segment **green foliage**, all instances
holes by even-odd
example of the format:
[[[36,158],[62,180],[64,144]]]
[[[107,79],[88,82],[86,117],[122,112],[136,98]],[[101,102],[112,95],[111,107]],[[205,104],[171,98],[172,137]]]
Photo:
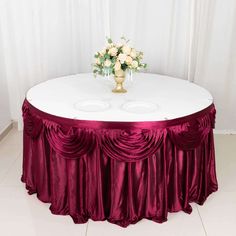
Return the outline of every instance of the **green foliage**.
[[[124,72],[126,70],[128,66],[124,63],[125,64],[121,64],[121,68]]]
[[[109,44],[113,43],[112,39],[107,37],[107,41]]]

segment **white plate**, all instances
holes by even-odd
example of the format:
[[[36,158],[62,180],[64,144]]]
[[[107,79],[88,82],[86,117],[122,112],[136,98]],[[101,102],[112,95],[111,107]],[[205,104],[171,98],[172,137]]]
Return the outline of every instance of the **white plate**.
[[[128,112],[133,113],[143,114],[144,113],[151,113],[157,111],[158,106],[155,104],[150,102],[138,101],[131,101],[123,104],[121,108],[122,109]]]
[[[101,100],[83,100],[85,101],[80,101],[74,104],[75,109],[86,112],[98,112],[103,111],[109,109],[110,105],[109,103]]]

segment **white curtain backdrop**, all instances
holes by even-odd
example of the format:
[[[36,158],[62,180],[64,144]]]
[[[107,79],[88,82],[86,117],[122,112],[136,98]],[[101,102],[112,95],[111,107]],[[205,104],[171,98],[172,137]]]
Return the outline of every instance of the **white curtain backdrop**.
[[[34,85],[45,80],[65,75],[91,71],[91,65],[94,53],[97,49],[103,47],[105,42],[105,35],[109,33],[107,25],[107,5],[108,0],[8,0],[0,0],[0,18],[1,30],[0,37],[2,37],[3,46],[3,50],[0,54],[4,55],[10,98],[11,114],[13,119],[18,121],[22,125],[21,114],[21,107],[27,90]]]
[[[236,131],[236,80],[235,76],[236,60],[236,0],[230,0],[147,0],[143,1],[135,0],[19,0],[0,0],[0,34],[3,52],[0,52],[4,60],[6,76],[8,83],[12,118],[21,122],[21,106],[27,89],[42,81],[60,76],[91,71],[91,65],[95,51],[104,46],[106,35],[118,40],[123,35],[131,40],[132,44],[144,51],[149,72],[164,74],[192,81],[208,89],[213,94],[217,108],[217,129]]]
[[[190,24],[192,0],[183,0],[179,1],[175,0],[148,0],[144,1],[132,0],[113,0],[110,4],[111,35],[116,39],[123,35],[132,40],[133,44],[144,51],[145,60],[148,64],[148,70],[153,73],[166,74],[177,77],[187,79],[188,69],[188,58],[190,43]],[[125,6],[122,10],[122,14],[117,10],[121,6]]]
[[[196,0],[195,15],[193,49],[192,58],[191,77],[194,82],[208,89],[213,95],[217,110],[216,128],[227,132],[236,131],[236,0]]]
[[[2,47],[3,45],[1,41],[1,36],[0,39],[0,134],[3,132],[10,123],[11,121],[9,103],[9,96],[7,86],[6,76],[5,69],[5,63],[3,59],[2,53]],[[1,32],[1,27],[0,30]]]

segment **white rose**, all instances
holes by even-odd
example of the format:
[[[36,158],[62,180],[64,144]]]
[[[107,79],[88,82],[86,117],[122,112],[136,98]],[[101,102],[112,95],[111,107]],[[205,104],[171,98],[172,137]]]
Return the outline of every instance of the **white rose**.
[[[116,62],[114,67],[115,71],[117,71],[121,69],[121,65],[119,61]]]
[[[119,50],[115,47],[111,47],[113,48],[109,49],[108,54],[110,54],[112,56],[116,56],[118,51]]]
[[[135,49],[132,49],[130,55],[132,58],[136,58],[137,54]]]
[[[111,63],[111,61],[107,59],[106,61],[105,59],[104,66],[106,67],[110,67]]]
[[[132,58],[133,57],[127,56],[125,61],[129,66],[131,64],[133,60]]]
[[[125,45],[124,45],[122,49],[123,53],[129,55],[131,51],[131,48],[129,46]]]
[[[132,67],[135,68],[139,67],[138,66],[138,62],[134,60],[132,63]]]
[[[126,54],[121,53],[120,55],[119,53],[118,59],[122,65],[125,61],[127,56],[126,55]]]

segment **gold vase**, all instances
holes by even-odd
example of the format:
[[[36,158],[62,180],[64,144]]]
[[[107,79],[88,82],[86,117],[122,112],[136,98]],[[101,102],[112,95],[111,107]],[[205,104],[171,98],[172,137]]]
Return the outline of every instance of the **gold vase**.
[[[114,77],[115,83],[116,81],[116,86],[112,91],[112,92],[117,93],[126,93],[127,91],[127,90],[123,88],[123,83],[125,80],[125,74],[123,70],[120,70],[116,72]]]

